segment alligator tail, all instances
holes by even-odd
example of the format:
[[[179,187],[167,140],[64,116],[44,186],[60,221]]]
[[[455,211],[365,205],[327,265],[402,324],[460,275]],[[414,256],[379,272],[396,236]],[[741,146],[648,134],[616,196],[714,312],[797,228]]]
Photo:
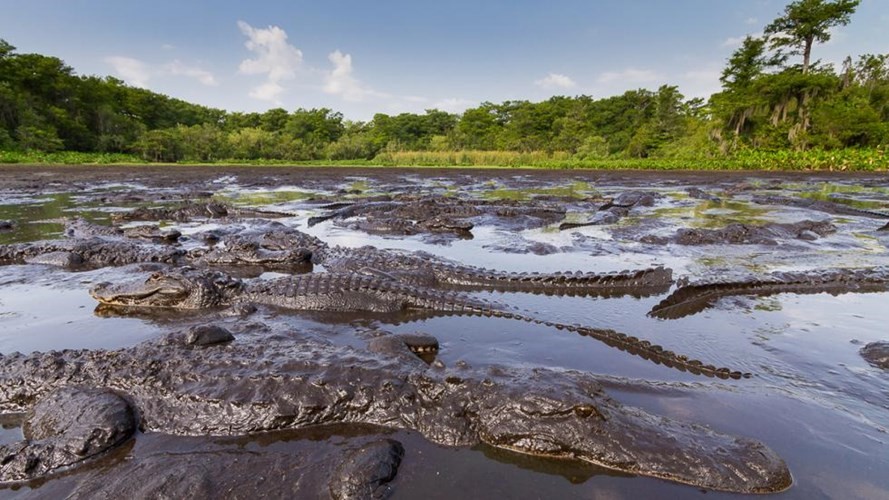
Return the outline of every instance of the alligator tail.
[[[537,319],[517,312],[496,309],[484,306],[454,303],[454,306],[459,308],[459,312],[471,313],[484,316],[518,320],[530,323],[572,332],[599,340],[607,345],[665,366],[694,374],[725,379],[738,379],[751,377],[750,373],[743,372],[725,367],[718,367],[663,348],[646,340],[608,329],[595,328],[578,325],[573,325]]]
[[[762,278],[745,281],[694,284],[681,287],[652,308],[648,315],[659,319],[676,319],[695,314],[713,306],[717,300],[723,297],[741,295],[750,295],[765,296],[783,293],[808,294],[825,293],[838,294],[854,292],[876,292],[889,290],[889,269],[882,268],[859,270],[838,270],[814,273],[780,273]]]
[[[609,273],[569,272],[543,273],[512,273],[482,269],[463,272],[455,266],[438,273],[438,279],[446,284],[469,288],[488,288],[506,291],[511,290],[550,293],[587,293],[601,295],[620,295],[630,293],[647,295],[665,292],[672,284],[672,270],[662,267],[642,269],[635,271],[624,271]]]

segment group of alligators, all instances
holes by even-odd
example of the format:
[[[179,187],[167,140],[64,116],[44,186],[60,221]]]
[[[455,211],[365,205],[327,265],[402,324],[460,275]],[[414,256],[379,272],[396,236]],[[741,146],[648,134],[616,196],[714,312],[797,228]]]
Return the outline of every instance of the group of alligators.
[[[784,462],[763,444],[629,408],[608,397],[595,376],[578,372],[497,367],[481,370],[421,361],[438,350],[437,340],[427,335],[385,335],[372,339],[365,350],[306,339],[239,337],[220,325],[207,325],[121,350],[82,350],[0,356],[0,413],[24,412],[24,441],[0,446],[0,482],[30,481],[63,471],[118,447],[139,430],[186,436],[229,436],[331,424],[359,424],[416,431],[434,443],[460,447],[480,443],[528,454],[587,461],[618,470],[718,490],[749,493],[776,492],[791,486],[791,476]],[[469,314],[520,320],[591,337],[622,350],[680,370],[713,377],[741,379],[751,374],[704,363],[621,332],[551,321],[464,293],[479,290],[594,296],[650,296],[667,292],[674,282],[671,270],[660,267],[610,273],[512,273],[468,266],[421,252],[332,246],[289,225],[268,220],[278,214],[204,200],[172,208],[145,208],[114,215],[116,221],[220,219],[226,223],[215,229],[188,235],[154,225],[109,228],[77,218],[67,221],[65,239],[0,245],[0,264],[51,264],[73,269],[128,265],[141,277],[122,283],[98,283],[89,291],[105,311],[216,310],[231,308],[245,315],[259,305],[292,310],[426,315]],[[565,212],[556,205],[420,199],[409,202],[386,200],[330,204],[308,224],[359,218],[358,228],[413,234],[424,232],[467,236],[478,217],[515,218],[523,228],[559,223]],[[650,315],[665,320],[699,312],[724,296],[888,290],[889,268],[778,274],[732,282],[683,284],[651,310]],[[335,465],[327,493],[336,498],[358,498],[384,494],[405,452],[398,441],[382,439],[367,443]],[[591,223],[563,224],[563,230],[612,220],[653,202],[653,195],[632,191],[607,202]],[[826,235],[833,227],[824,223],[770,230],[771,237],[796,237],[804,230]],[[275,279],[243,279],[243,269],[254,267],[289,272]],[[889,359],[886,346],[870,345],[871,359]]]

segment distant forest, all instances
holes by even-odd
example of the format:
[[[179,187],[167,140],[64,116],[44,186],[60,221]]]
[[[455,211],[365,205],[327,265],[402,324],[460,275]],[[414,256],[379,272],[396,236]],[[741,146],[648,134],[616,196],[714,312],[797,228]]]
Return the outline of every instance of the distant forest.
[[[133,86],[113,77],[79,76],[60,59],[43,55],[17,53],[14,47],[0,38],[0,151],[71,151],[97,153],[126,153],[156,162],[244,160],[371,160],[381,155],[405,152],[507,151],[584,159],[682,158],[697,159],[726,157],[745,151],[880,149],[889,143],[889,54],[849,56],[838,68],[815,59],[818,44],[829,40],[831,28],[848,24],[860,0],[800,0],[787,5],[783,15],[765,27],[761,38],[747,37],[728,60],[721,76],[722,90],[708,99],[686,99],[676,86],[664,85],[656,90],[630,90],[621,95],[599,99],[588,96],[554,97],[542,102],[510,101],[497,104],[486,102],[459,115],[431,109],[422,114],[376,115],[369,122],[352,122],[331,109],[272,109],[263,113],[232,112],[200,106]]]

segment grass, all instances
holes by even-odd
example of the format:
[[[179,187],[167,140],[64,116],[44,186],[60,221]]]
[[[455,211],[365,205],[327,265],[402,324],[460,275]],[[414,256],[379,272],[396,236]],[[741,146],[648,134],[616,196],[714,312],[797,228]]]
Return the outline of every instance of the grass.
[[[179,162],[178,165],[247,165],[270,166],[368,166],[391,167],[532,168],[558,169],[637,170],[749,170],[774,171],[889,171],[889,156],[886,149],[864,149],[791,151],[787,150],[776,151],[744,150],[727,157],[696,159],[674,158],[624,158],[612,157],[600,159],[579,158],[566,152],[452,151],[383,152],[372,160],[313,160],[309,161],[225,159],[213,163]],[[0,164],[99,165],[150,165],[138,156],[125,154],[62,152],[53,153],[0,151]]]

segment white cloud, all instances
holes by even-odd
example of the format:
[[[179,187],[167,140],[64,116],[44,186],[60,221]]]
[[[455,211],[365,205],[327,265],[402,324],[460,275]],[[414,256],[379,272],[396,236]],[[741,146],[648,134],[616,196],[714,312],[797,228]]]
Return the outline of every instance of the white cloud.
[[[278,96],[285,90],[282,86],[275,82],[268,81],[251,89],[249,93],[248,92],[249,97],[260,100],[271,101],[277,101]]]
[[[147,88],[148,82],[152,75],[152,70],[148,64],[133,58],[121,56],[106,57],[104,61],[112,66],[119,77],[129,84],[136,87]]]
[[[535,85],[539,86],[545,89],[570,89],[576,87],[576,82],[569,77],[563,74],[549,73],[546,77],[535,81]]]
[[[741,36],[731,37],[724,40],[721,47],[726,47],[735,49],[741,47],[744,41],[748,36],[754,38],[761,38],[764,36],[762,32],[756,33],[749,33]]]
[[[207,71],[197,67],[187,65],[178,60],[175,60],[166,66],[166,72],[175,76],[184,76],[192,78],[207,86],[217,86],[218,84],[213,74]]]
[[[176,47],[174,45],[170,44],[164,44],[160,47],[164,50],[174,50]]]
[[[748,25],[755,25],[759,23],[759,20],[755,17],[750,17],[746,19],[745,22]]]
[[[153,65],[137,59],[123,56],[106,57],[104,61],[114,68],[115,73],[127,83],[135,87],[148,88],[149,81],[157,77],[182,76],[192,78],[207,86],[214,86],[219,85],[213,74],[196,66],[190,66],[178,60],[164,65]]]
[[[295,79],[303,58],[302,51],[287,42],[288,37],[285,31],[276,26],[270,26],[265,29],[257,29],[242,21],[238,21],[238,26],[241,31],[248,39],[245,43],[246,48],[254,54],[255,58],[242,60],[238,68],[240,73],[250,75],[258,75],[265,74],[267,79],[265,83],[251,90],[250,96],[258,99],[275,101],[285,89],[281,84],[284,81]]]
[[[432,109],[436,109],[450,113],[461,113],[467,109],[477,104],[477,102],[471,100],[459,98],[447,98],[434,103],[433,102]]]
[[[363,86],[361,82],[353,76],[352,58],[350,54],[345,54],[338,50],[328,55],[329,61],[333,64],[333,68],[327,75],[323,91],[329,94],[339,96],[347,101],[354,102],[364,101],[368,96],[386,98],[391,96],[378,92]]]
[[[624,70],[607,72],[603,73],[598,79],[598,83],[610,83],[619,82],[625,84],[635,84],[650,83],[662,79],[661,75],[651,70],[642,70],[633,68],[629,68]]]
[[[721,76],[721,69],[715,64],[705,68],[686,71],[678,80],[680,90],[687,97],[700,97],[707,98],[714,93],[721,89],[721,84],[719,80]]]

